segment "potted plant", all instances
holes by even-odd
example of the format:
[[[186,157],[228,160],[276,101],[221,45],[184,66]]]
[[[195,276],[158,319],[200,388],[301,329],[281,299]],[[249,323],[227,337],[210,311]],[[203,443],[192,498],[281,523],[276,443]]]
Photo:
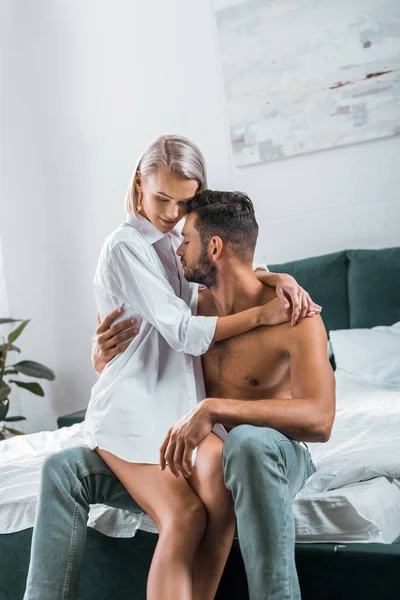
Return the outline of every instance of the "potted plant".
[[[21,375],[54,381],[55,376],[52,370],[39,363],[33,361],[25,360],[17,362],[9,363],[11,353],[20,353],[20,350],[14,343],[31,320],[27,320],[6,318],[7,319],[0,319],[0,325],[18,322],[22,323],[17,328],[8,335],[7,341],[3,337],[3,342],[0,346],[0,440],[5,438],[5,432],[15,435],[20,435],[24,433],[6,425],[1,423],[17,422],[26,419],[22,416],[17,416],[7,417],[10,403],[9,398],[12,391],[12,384],[25,389],[38,396],[44,396],[44,392],[40,384],[34,381],[22,381],[15,378]]]

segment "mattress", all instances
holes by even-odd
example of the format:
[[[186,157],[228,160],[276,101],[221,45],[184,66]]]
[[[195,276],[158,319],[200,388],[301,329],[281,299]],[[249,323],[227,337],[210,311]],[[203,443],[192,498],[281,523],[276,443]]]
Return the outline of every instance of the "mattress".
[[[348,543],[392,543],[400,534],[400,480],[389,480],[385,476],[368,481],[346,486],[339,489],[296,499],[293,504],[297,543],[321,543],[325,542]],[[146,513],[138,517],[125,511],[95,504],[91,509],[90,524],[103,533],[115,537],[132,537],[138,529],[154,533],[158,531],[155,523]],[[109,525],[112,521],[114,530],[111,533]]]
[[[392,543],[400,534],[400,480],[383,477],[379,477],[371,480],[350,485],[318,494],[297,498],[294,503],[293,508],[296,526],[296,543],[330,542],[348,543],[355,542],[371,542]]]
[[[296,528],[296,542],[371,542],[392,543],[400,534],[400,480],[386,477],[378,477],[371,480],[344,486],[338,489],[296,497],[293,506]],[[58,450],[83,443],[82,423],[54,431],[38,433],[2,441],[0,447],[0,533],[11,533],[30,528],[34,523],[41,466],[46,456]],[[88,525],[106,535],[115,538],[133,537],[139,529],[150,532],[157,532],[154,522],[145,514],[138,515],[122,510],[98,504],[91,506]]]

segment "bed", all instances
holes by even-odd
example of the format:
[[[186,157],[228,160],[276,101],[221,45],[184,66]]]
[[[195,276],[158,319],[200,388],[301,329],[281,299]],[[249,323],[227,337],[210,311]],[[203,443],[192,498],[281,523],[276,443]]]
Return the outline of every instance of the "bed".
[[[318,469],[294,501],[296,529],[296,559],[303,599],[323,600],[338,599],[348,600],[384,598],[388,600],[400,598],[398,575],[400,569],[400,352],[400,329],[396,324],[400,319],[400,248],[376,250],[352,250],[269,267],[273,270],[292,273],[323,307],[323,317],[327,330],[335,332],[331,336],[338,391],[338,413],[333,434],[326,445],[309,445]],[[29,561],[30,545],[41,462],[47,454],[60,448],[82,443],[82,425],[59,418],[60,430],[39,433],[0,443],[0,599],[22,600]],[[157,537],[155,525],[146,515],[139,516],[100,505],[91,506],[84,568],[78,600],[145,598],[146,577]],[[236,539],[216,598],[248,598],[246,582],[238,542]],[[372,352],[358,352],[353,349],[368,347],[361,332],[383,325],[385,332],[373,331],[370,335],[386,335],[387,356],[374,342]],[[345,330],[354,330],[349,337]]]

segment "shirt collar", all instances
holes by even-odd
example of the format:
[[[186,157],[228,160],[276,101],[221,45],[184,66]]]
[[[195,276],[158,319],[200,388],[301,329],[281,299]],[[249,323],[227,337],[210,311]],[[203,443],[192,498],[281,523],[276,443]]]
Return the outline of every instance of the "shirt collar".
[[[167,235],[158,230],[153,224],[141,215],[127,214],[126,222],[136,229],[145,239],[150,245],[154,244],[165,237]],[[171,230],[171,234],[179,237],[183,228],[183,219]]]

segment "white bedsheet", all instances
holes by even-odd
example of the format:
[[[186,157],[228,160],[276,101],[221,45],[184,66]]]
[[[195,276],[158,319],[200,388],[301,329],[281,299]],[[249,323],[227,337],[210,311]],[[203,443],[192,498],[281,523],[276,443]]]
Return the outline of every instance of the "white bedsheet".
[[[347,485],[381,476],[400,478],[400,386],[353,377],[342,371],[336,373],[338,408],[330,440],[324,444],[309,444],[309,448],[317,470],[309,479],[301,492],[302,497],[320,493]]]
[[[396,386],[352,378],[339,372],[336,377],[339,408],[331,438],[326,444],[309,444],[317,470],[308,480],[294,502],[297,541],[305,542],[392,542],[400,533],[400,391]],[[41,465],[46,456],[60,449],[84,443],[82,423],[67,428],[17,437],[0,442],[0,533],[10,533],[32,527],[34,523]],[[88,525],[111,537],[131,537],[140,529],[156,531],[154,522],[145,515],[135,515],[128,512],[101,505],[92,505]]]

